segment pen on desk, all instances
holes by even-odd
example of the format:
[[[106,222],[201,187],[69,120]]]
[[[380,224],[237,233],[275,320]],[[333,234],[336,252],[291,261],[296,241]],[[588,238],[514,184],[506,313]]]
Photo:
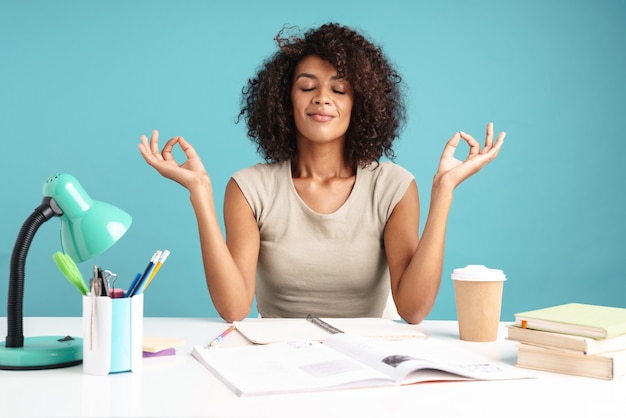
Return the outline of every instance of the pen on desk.
[[[223,338],[231,332],[235,330],[236,326],[235,325],[231,325],[230,327],[226,329],[226,330],[216,337],[211,341],[209,343],[206,347],[208,348],[213,347],[219,343],[220,343]]]
[[[170,253],[170,251],[168,250],[164,250],[152,272],[145,283],[142,292],[145,292],[146,289],[161,267],[166,260]]]
[[[342,333],[344,332],[324,321],[315,315],[310,314],[306,316],[307,321],[311,322],[316,325],[328,332],[332,334]]]
[[[141,287],[154,268],[158,260],[161,255],[161,251],[157,250],[153,255],[145,269],[143,273],[139,277],[139,278],[135,280],[127,292],[125,297],[131,297],[135,295],[135,294]]]

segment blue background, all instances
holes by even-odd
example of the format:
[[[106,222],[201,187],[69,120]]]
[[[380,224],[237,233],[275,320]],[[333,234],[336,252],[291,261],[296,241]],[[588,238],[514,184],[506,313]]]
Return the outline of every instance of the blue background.
[[[501,318],[510,321],[515,312],[573,301],[626,307],[624,269],[626,150],[624,127],[626,87],[626,3],[618,0],[432,1],[377,1],[359,0],[303,2],[283,1],[5,1],[0,2],[0,194],[0,307],[5,307],[11,250],[21,224],[40,203],[43,181],[60,171],[73,174],[94,199],[110,202],[133,214],[133,226],[119,243],[95,259],[78,266],[86,277],[94,263],[118,273],[122,286],[143,269],[155,249],[170,249],[172,254],[146,294],[145,316],[216,316],[204,279],[195,221],[186,190],[162,178],[144,162],[137,149],[139,136],[157,128],[165,139],[180,134],[192,142],[203,159],[213,182],[220,214],[225,183],[234,171],[260,161],[241,124],[235,124],[242,87],[263,59],[274,51],[273,37],[285,23],[308,28],[331,20],[356,27],[384,47],[403,75],[408,87],[409,122],[396,148],[399,163],[416,175],[422,204],[422,226],[426,218],[432,177],[446,140],[459,129],[482,139],[487,121],[509,134],[499,158],[457,189],[449,222],[442,286],[430,319],[455,319],[454,297],[450,274],[454,268],[477,263],[504,270],[507,276]],[[58,220],[52,219],[38,231],[27,259],[24,316],[81,316],[81,297],[56,268],[51,255],[60,249]]]

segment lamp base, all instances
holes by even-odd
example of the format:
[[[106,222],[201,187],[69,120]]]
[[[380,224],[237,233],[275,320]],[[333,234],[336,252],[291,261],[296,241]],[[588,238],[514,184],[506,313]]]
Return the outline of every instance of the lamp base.
[[[25,338],[23,347],[6,347],[4,340],[0,345],[0,369],[7,370],[35,370],[50,369],[74,366],[82,363],[83,349],[83,342],[82,338],[76,338],[68,336],[40,336]]]

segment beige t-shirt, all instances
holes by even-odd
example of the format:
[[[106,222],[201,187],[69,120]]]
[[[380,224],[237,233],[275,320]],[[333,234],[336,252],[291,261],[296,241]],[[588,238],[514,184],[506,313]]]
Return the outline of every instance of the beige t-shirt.
[[[293,184],[290,161],[271,164],[260,164],[238,171],[233,176],[248,202],[257,221],[260,233],[260,250],[257,271],[256,292],[257,308],[262,317],[306,317],[307,313],[325,317],[381,317],[389,291],[389,275],[383,240],[384,227],[396,204],[401,200],[413,178],[412,174],[397,164],[386,162],[357,170],[354,187],[346,202],[332,214],[315,213],[300,198]]]

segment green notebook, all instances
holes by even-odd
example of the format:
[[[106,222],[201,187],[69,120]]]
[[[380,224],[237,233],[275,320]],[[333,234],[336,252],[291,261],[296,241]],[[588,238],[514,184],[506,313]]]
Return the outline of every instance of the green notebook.
[[[578,303],[571,303],[515,314],[516,324],[524,328],[568,334],[577,335],[599,339],[615,337],[626,333],[626,308],[622,308]]]

